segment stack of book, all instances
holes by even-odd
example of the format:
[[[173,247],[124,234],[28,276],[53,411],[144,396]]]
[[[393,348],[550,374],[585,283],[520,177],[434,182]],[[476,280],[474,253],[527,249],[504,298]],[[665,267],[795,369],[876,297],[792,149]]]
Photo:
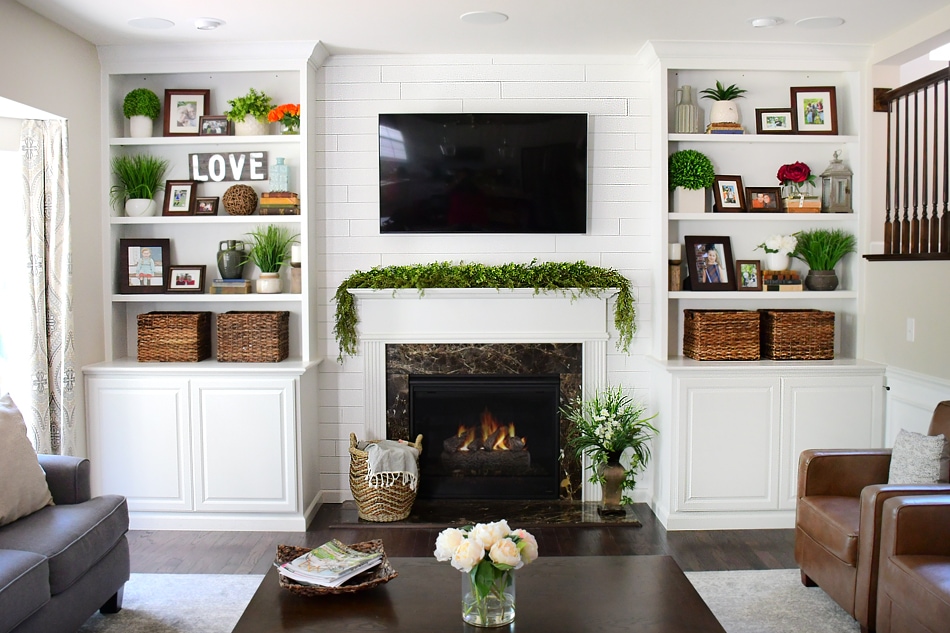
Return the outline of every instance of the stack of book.
[[[743,134],[744,130],[740,123],[725,122],[720,123],[710,123],[706,128],[706,134]]]
[[[762,273],[763,285],[762,287],[763,291],[782,291],[786,292],[793,291],[803,291],[803,285],[798,272],[793,270],[764,270]]]
[[[261,193],[260,204],[260,215],[300,215],[299,197],[297,193],[281,191]]]
[[[243,279],[214,279],[211,284],[209,290],[209,294],[251,294],[251,281]]]
[[[351,578],[379,564],[382,559],[382,552],[365,553],[349,547],[338,540],[334,539],[289,562],[281,564],[275,563],[280,574],[302,584],[330,587],[338,587]]]

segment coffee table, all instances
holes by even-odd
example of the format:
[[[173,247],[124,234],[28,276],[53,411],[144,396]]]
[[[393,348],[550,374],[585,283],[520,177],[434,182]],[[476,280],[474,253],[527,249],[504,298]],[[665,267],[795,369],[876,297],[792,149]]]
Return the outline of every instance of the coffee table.
[[[516,572],[516,619],[513,624],[489,631],[528,633],[578,633],[635,631],[639,633],[726,633],[673,559],[666,556],[598,556],[594,557],[543,557]],[[365,591],[351,594],[304,597],[279,588],[276,569],[270,569],[232,633],[269,633],[282,631],[336,633],[355,631],[383,631],[411,633],[445,633],[449,631],[481,631],[461,621],[461,572],[432,558],[395,558],[390,561],[400,575],[388,583]]]

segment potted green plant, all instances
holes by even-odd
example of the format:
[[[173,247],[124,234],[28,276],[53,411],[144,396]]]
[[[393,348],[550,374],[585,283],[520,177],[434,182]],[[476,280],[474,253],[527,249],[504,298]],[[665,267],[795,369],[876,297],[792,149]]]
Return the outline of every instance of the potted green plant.
[[[246,234],[250,239],[244,263],[250,261],[260,269],[261,275],[256,284],[258,293],[267,294],[278,293],[282,290],[279,275],[280,268],[289,262],[291,255],[291,245],[297,242],[298,233],[291,235],[288,228],[274,225],[269,225],[265,227],[258,227],[253,231]]]
[[[599,513],[608,515],[625,513],[622,505],[632,503],[632,499],[624,491],[634,489],[637,474],[645,468],[651,456],[650,441],[659,431],[649,423],[657,415],[645,416],[645,406],[628,395],[621,386],[609,386],[584,399],[579,397],[572,400],[568,406],[561,409],[562,415],[574,424],[567,441],[568,450],[573,450],[579,460],[585,453],[590,457],[593,473],[589,481],[601,484],[603,495]],[[627,456],[625,465],[622,460],[622,456]]]
[[[235,135],[263,135],[268,133],[268,114],[271,109],[272,99],[263,92],[259,92],[252,87],[246,95],[228,101],[230,108],[223,113],[226,117],[235,124]]]
[[[714,101],[710,110],[710,123],[739,123],[739,111],[733,100],[741,97],[747,90],[739,88],[734,84],[726,87],[717,79],[715,88],[709,88],[699,91],[703,98],[707,98]]]
[[[677,151],[670,155],[668,168],[669,186],[673,192],[672,211],[700,213],[705,212],[706,202],[706,189],[712,186],[715,180],[715,170],[711,161],[708,157],[699,151],[686,149]]]
[[[154,198],[164,185],[164,177],[169,164],[167,160],[145,154],[137,155],[117,155],[111,159],[111,170],[117,182],[110,190],[110,201],[113,207],[117,207],[118,203],[124,203],[126,216],[137,217],[156,215],[157,205]]]
[[[808,264],[809,270],[804,283],[809,290],[834,290],[838,285],[838,279],[834,269],[837,264],[845,255],[856,251],[856,239],[854,235],[836,227],[835,229],[815,229],[796,232],[797,244],[792,256]]]
[[[134,138],[147,138],[152,136],[153,130],[153,121],[160,115],[161,103],[157,95],[151,90],[147,88],[136,88],[127,93],[123,102],[123,115],[130,120],[130,136]]]

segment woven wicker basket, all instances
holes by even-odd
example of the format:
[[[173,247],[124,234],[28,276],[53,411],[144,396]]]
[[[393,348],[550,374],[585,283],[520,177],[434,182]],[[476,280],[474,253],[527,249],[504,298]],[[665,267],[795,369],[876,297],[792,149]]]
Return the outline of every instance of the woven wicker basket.
[[[798,310],[763,309],[759,311],[761,318],[761,349],[763,357],[774,360],[829,360],[834,358],[834,345],[835,313],[811,309]]]
[[[760,354],[759,327],[759,312],[748,310],[694,310],[686,309],[684,313],[684,326],[683,355],[698,360],[759,360]]]
[[[376,522],[389,522],[402,520],[408,517],[416,497],[417,491],[400,482],[390,486],[371,488],[366,480],[368,469],[368,452],[358,449],[357,436],[351,432],[349,449],[350,459],[349,479],[351,490],[357,505],[359,519]],[[422,448],[422,435],[418,435],[417,439],[412,445],[421,452]]]
[[[197,362],[211,357],[211,312],[150,312],[137,315],[137,359],[141,362]]]
[[[217,361],[222,362],[280,362],[289,356],[289,311],[258,312],[252,311],[232,311],[217,315]]]

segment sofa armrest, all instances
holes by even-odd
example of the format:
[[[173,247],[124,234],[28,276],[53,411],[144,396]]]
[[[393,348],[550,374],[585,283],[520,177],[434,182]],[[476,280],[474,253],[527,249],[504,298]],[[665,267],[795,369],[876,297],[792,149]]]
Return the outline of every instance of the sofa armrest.
[[[889,472],[891,449],[813,449],[803,451],[800,456],[798,478],[798,498],[815,495],[860,497],[862,491],[867,485],[886,483]]]
[[[885,560],[888,556],[913,555],[927,555],[950,556],[950,490],[947,494],[920,496],[899,496],[890,498],[883,504],[881,536],[881,559]]]
[[[39,454],[38,458],[40,465],[46,473],[47,484],[52,495],[54,503],[60,505],[81,503],[91,499],[91,487],[90,464],[88,459],[70,456]]]

